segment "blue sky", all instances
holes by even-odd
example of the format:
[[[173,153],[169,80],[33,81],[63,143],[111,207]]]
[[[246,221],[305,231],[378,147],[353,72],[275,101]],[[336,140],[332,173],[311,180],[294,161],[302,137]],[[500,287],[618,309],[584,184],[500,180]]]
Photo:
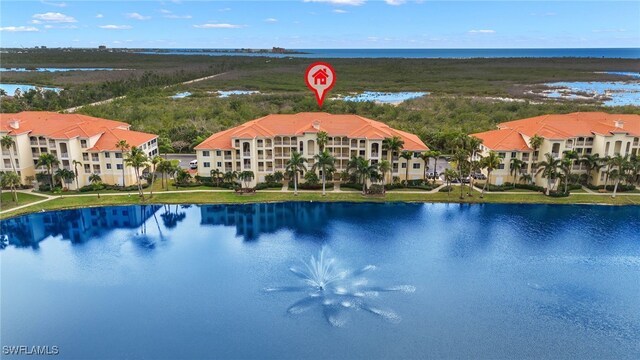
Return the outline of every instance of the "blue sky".
[[[333,0],[259,1],[87,1],[2,1],[0,5],[0,45],[4,47],[60,46],[89,47],[104,45],[111,47],[177,48],[268,48],[275,46],[290,48],[495,48],[640,47],[640,1],[590,1],[505,1],[501,2],[473,1]]]

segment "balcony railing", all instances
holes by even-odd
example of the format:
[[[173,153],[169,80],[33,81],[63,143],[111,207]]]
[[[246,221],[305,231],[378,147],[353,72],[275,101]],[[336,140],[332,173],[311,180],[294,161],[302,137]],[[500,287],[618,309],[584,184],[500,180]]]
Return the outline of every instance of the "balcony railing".
[[[33,145],[38,145],[38,141],[36,140],[30,140],[30,144]]]
[[[231,160],[232,158],[232,156],[230,155],[225,155],[224,158],[226,160]]]
[[[249,151],[245,151],[244,153],[243,151],[243,156],[245,157],[249,157],[251,156],[251,152]]]
[[[64,159],[65,159],[69,158],[69,154],[66,152],[62,152],[61,154],[61,158]]]
[[[371,157],[378,157],[379,155],[379,153],[377,152],[372,152],[371,155]]]

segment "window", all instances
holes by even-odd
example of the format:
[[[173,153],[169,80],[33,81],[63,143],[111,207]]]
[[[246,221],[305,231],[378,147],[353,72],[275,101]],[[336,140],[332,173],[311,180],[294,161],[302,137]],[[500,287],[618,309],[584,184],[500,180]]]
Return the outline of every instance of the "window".
[[[80,143],[82,148],[87,148],[87,140],[81,140]]]
[[[112,165],[108,163],[106,165],[106,169],[112,169]]]
[[[222,167],[222,162],[217,162],[217,167]]]
[[[216,156],[221,156],[221,151],[219,150],[216,151]]]
[[[84,172],[86,173],[90,173],[91,169],[90,171],[90,165],[88,164],[84,164]]]
[[[210,155],[210,151],[203,151],[202,154],[202,156],[207,157],[211,156]]]
[[[505,168],[505,164],[499,164],[498,169],[504,169]]]
[[[402,163],[401,166],[402,169],[405,169],[407,164],[406,163]]]
[[[100,165],[93,165],[93,172],[95,173],[99,173],[101,172]]]
[[[210,166],[210,162],[204,162],[203,165],[205,168],[209,168]]]
[[[110,158],[110,153],[109,152],[105,152],[104,154],[105,158]]]
[[[83,158],[84,161],[88,161],[89,160],[89,156],[88,153],[84,153],[82,154]]]
[[[413,169],[420,169],[420,163],[414,163],[413,165]]]
[[[506,153],[504,152],[500,152],[499,151],[498,156],[503,159],[506,157]]]
[[[122,158],[122,153],[115,153],[115,158],[119,159]]]
[[[123,168],[122,164],[116,164],[116,168],[119,170],[122,170]]]
[[[511,154],[511,158],[516,158],[517,154],[516,152],[512,152]]]

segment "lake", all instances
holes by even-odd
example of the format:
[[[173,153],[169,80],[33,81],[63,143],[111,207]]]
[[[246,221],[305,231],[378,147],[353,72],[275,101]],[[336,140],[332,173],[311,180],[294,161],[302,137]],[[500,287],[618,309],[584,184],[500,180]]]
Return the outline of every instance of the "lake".
[[[54,68],[50,67],[42,68],[11,68],[1,67],[0,72],[59,72],[82,71],[110,71],[127,70],[131,70],[129,69],[105,68]]]
[[[399,104],[405,101],[421,97],[430,94],[427,92],[385,92],[365,91],[360,93],[334,97],[334,99],[352,102],[370,102],[390,104]]]
[[[1,345],[58,346],[60,358],[231,358],[328,359],[521,358],[638,359],[640,353],[640,206],[464,204],[291,202],[241,205],[158,205],[106,207],[38,213],[0,221],[8,243],[0,252],[2,294]]]
[[[640,82],[636,81],[621,81],[599,82],[558,82],[544,84],[551,89],[543,92],[544,96],[551,98],[578,99],[594,99],[602,102],[603,105],[608,106],[640,105]]]
[[[30,90],[36,89],[49,90],[58,92],[62,90],[61,88],[47,87],[42,87],[33,85],[23,84],[14,84],[0,83],[0,89],[4,90],[9,96],[13,96],[18,88],[23,93]]]

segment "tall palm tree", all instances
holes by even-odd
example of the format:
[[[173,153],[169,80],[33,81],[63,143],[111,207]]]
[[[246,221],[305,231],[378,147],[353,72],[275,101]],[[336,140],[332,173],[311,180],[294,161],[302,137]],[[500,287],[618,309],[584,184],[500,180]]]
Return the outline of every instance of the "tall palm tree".
[[[57,178],[63,183],[67,184],[66,188],[67,186],[68,188],[68,184],[72,183],[75,178],[75,173],[72,171],[65,168],[59,168],[55,173],[55,177]]]
[[[448,196],[450,195],[451,191],[451,183],[458,175],[455,170],[451,169],[445,169],[444,174],[444,180],[448,189]]]
[[[405,178],[405,187],[409,185],[409,178],[408,173],[409,175],[409,169],[410,161],[413,156],[413,153],[406,150],[404,150],[400,155],[400,157],[406,161],[405,171],[406,169]]]
[[[328,142],[328,133],[324,131],[320,131],[316,134],[317,138],[316,140],[319,148],[319,152],[321,152],[325,149],[324,148]]]
[[[474,160],[470,162],[470,172],[474,174],[480,173],[483,167],[483,166],[480,160]],[[474,188],[475,178],[474,176],[470,176],[470,182],[469,187],[468,196],[474,196],[472,195],[472,191]]]
[[[525,183],[526,184],[531,184],[532,180],[533,182],[533,176],[532,178],[531,174],[525,174],[521,177],[520,181]]]
[[[19,175],[15,172],[7,172],[2,174],[1,180],[0,187],[6,187],[10,188],[14,201],[17,205],[18,201],[18,198],[16,189],[21,185],[21,180]]]
[[[515,158],[511,158],[509,166],[510,166],[510,174],[513,178],[513,187],[515,190],[515,186],[518,181],[518,176],[524,163],[522,160]]]
[[[122,154],[122,173],[123,177],[122,182],[123,180],[122,186],[124,187],[126,186],[125,181],[125,154],[130,148],[131,147],[126,140],[119,140],[115,145],[116,149],[120,150]]]
[[[78,184],[79,179],[77,166],[79,165],[83,165],[80,161],[76,160],[73,160],[72,163],[74,167],[75,180],[76,184],[76,191],[79,191],[79,182]]]
[[[437,150],[431,150],[432,157],[434,158],[434,177],[433,182],[435,186],[437,175],[438,177],[437,170],[437,166],[440,155],[441,157],[441,152]]]
[[[605,172],[606,176],[605,177],[605,185],[604,183],[605,191],[607,188],[609,179],[611,172],[613,168],[612,157],[608,155],[603,158],[601,158],[601,162],[604,168],[605,167],[606,167]]]
[[[153,197],[153,187],[155,183],[156,176],[156,172],[159,164],[163,162],[165,160],[161,156],[157,155],[153,157],[152,157],[150,162],[152,165],[151,180],[151,184],[150,189],[151,187],[150,193],[150,197]]]
[[[17,173],[17,172],[13,155],[13,149],[15,142],[13,138],[9,135],[4,135],[0,140],[0,144],[2,148],[3,149],[7,149],[9,153],[10,157],[11,164],[13,172]]]
[[[51,191],[55,187],[55,183],[53,171],[53,167],[58,165],[60,163],[54,154],[48,153],[44,153],[39,156],[36,166],[39,167],[46,167],[47,173],[50,177],[51,183]]]
[[[545,153],[545,160],[538,163],[537,166],[538,169],[536,173],[537,174],[541,173],[543,178],[547,178],[547,184],[546,195],[550,195],[551,182],[558,178],[561,161],[560,159],[556,159],[549,153]]]
[[[161,173],[161,187],[164,188],[165,186],[165,174],[168,174],[172,166],[171,161],[167,160],[163,160],[157,165],[156,170]],[[166,187],[168,190],[168,179],[166,182]]]
[[[580,155],[575,150],[571,150],[563,153],[563,161],[561,161],[562,169],[564,173],[565,177],[565,181],[564,192],[566,193],[568,189],[568,182],[571,176],[571,173],[574,161],[579,161]]]
[[[314,156],[315,161],[312,167],[313,172],[319,169],[322,173],[322,196],[326,195],[325,187],[326,185],[326,175],[328,171],[333,171],[335,168],[335,158],[330,155],[329,151],[323,150],[322,152]]]
[[[611,198],[615,198],[618,186],[623,178],[624,178],[625,172],[629,166],[629,156],[627,155],[623,156],[618,154],[612,158],[611,161],[612,166],[616,168],[614,173],[615,183],[614,190]]]
[[[238,177],[241,181],[244,188],[249,188],[249,182],[253,180],[255,176],[253,171],[252,171],[246,170],[248,171],[243,171],[238,174]]]
[[[535,134],[534,135],[534,136],[529,139],[529,144],[531,148],[535,151],[538,151],[544,142],[544,138]]]
[[[215,180],[215,186],[218,187],[219,185],[220,178],[222,174],[222,173],[218,168],[211,170],[210,173],[211,178]]]
[[[452,160],[456,162],[456,166],[458,174],[460,181],[460,199],[464,198],[463,194],[464,190],[463,175],[463,168],[468,158],[468,152],[465,148],[460,148],[453,154]]]
[[[595,171],[596,175],[603,166],[600,159],[599,154],[595,154],[588,154],[583,156],[579,161],[580,163],[585,165],[587,169],[587,183],[591,183]]]
[[[294,186],[294,195],[297,196],[298,194],[297,186],[298,184],[298,173],[307,170],[305,164],[307,160],[304,158],[300,152],[294,150],[291,155],[291,157],[286,164],[286,170],[293,174]]]
[[[228,171],[224,173],[223,177],[223,181],[226,183],[232,183],[237,177],[237,173],[234,171]]]
[[[383,160],[378,163],[378,170],[380,171],[382,178],[383,193],[384,192],[386,192],[385,186],[385,182],[386,174],[391,172],[391,165],[389,161],[387,160]]]
[[[127,155],[124,161],[125,164],[134,168],[134,172],[135,172],[138,190],[140,197],[144,199],[143,189],[141,184],[140,173],[140,169],[145,167],[148,165],[149,159],[148,157],[142,149],[135,146],[133,146]]]
[[[99,174],[95,173],[89,176],[89,181],[90,181],[92,185],[94,190],[97,191],[98,198],[100,198],[99,188],[99,184],[100,184],[102,180]]]
[[[404,142],[401,137],[395,136],[394,136],[389,138],[389,137],[384,139],[382,145],[383,150],[386,150],[389,161],[392,162],[393,160],[393,154],[399,152],[402,148],[403,150]]]
[[[374,177],[374,173],[377,173],[378,163],[374,164],[370,164],[370,161],[361,156],[359,157],[353,157],[349,163],[348,168],[349,171],[355,174],[360,181],[362,181],[362,194],[366,194],[366,187],[367,179]]]
[[[426,184],[427,180],[427,173],[428,169],[429,159],[433,157],[431,151],[427,151],[420,154],[420,158],[423,160],[424,164],[424,169],[423,180]]]
[[[487,169],[487,178],[481,192],[481,199],[485,192],[486,187],[490,182],[492,172],[499,167],[503,160],[494,150],[488,152],[487,156],[481,159],[481,166]]]

